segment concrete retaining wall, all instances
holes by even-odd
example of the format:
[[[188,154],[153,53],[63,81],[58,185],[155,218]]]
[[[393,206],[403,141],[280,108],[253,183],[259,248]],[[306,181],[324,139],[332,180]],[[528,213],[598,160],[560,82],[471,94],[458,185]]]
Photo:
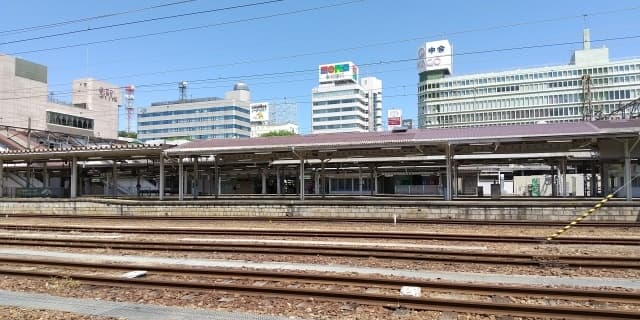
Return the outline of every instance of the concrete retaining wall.
[[[386,218],[395,215],[401,218],[450,219],[568,221],[593,207],[596,201],[555,201],[551,202],[537,201],[440,201],[356,200],[311,200],[307,201],[287,200],[261,200],[171,201],[147,201],[108,199],[79,199],[74,201],[67,199],[1,199],[0,204],[0,215],[19,214],[54,214],[149,216],[295,216],[324,217],[373,217]],[[592,221],[617,221],[640,222],[640,204],[621,201],[611,201],[588,219]]]

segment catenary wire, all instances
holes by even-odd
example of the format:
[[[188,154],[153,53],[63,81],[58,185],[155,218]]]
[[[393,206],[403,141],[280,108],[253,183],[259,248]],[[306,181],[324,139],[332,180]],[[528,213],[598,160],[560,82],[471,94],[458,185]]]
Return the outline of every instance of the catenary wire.
[[[197,70],[229,66],[251,64],[290,59],[307,56],[316,55],[346,51],[350,51],[378,46],[390,45],[400,43],[426,39],[436,36],[434,34],[429,36],[417,37],[370,44],[366,44],[358,46],[321,51],[269,58],[240,61],[230,63],[209,65],[159,71],[101,78],[102,81],[109,80],[154,75]],[[640,6],[595,12],[578,15],[567,16],[516,23],[493,26],[488,27],[463,30],[447,33],[438,34],[438,36],[447,35],[455,35],[493,30],[545,23],[580,18],[587,16],[607,15],[622,12],[627,12],[640,9]],[[68,83],[61,83],[52,86],[66,86]]]
[[[450,56],[464,56],[480,54],[515,51],[561,46],[573,45],[582,43],[582,41],[570,41],[566,42],[562,42],[520,46],[515,47],[491,49],[455,53]],[[229,80],[227,81],[249,79],[259,77],[265,77],[283,75],[290,75],[311,72],[317,72],[317,68],[312,69],[304,69],[292,71],[276,72],[243,75],[223,77],[186,80],[191,83],[200,83],[214,81],[218,81]],[[366,66],[375,66],[417,61],[419,58],[406,58],[402,59],[387,60],[360,64],[359,67]],[[640,38],[640,35],[632,35],[628,36],[624,36],[592,40],[592,42],[619,41],[635,39]],[[153,83],[136,85],[139,88],[153,87],[171,85],[175,85],[175,82],[163,82],[159,83]],[[0,98],[0,101],[22,99],[36,97],[49,96],[48,95],[42,95],[2,98]],[[114,86],[106,89],[125,89],[121,86]]]
[[[0,45],[6,45],[50,38],[87,32],[113,28],[145,23],[185,17],[208,13],[218,12],[251,7],[265,5],[284,1],[286,0],[269,0],[267,1],[250,3],[219,8],[185,13],[167,16],[145,19],[119,23],[95,27],[87,27],[89,28],[75,30],[57,33],[22,39],[0,42]]]
[[[255,21],[263,20],[277,17],[297,14],[319,10],[341,6],[347,5],[364,1],[365,0],[354,0],[352,1],[342,2],[333,4],[314,7],[266,15],[242,19],[226,21],[217,23],[184,28],[167,30],[158,32],[135,35],[89,42],[47,48],[30,50],[10,53],[8,54],[16,56],[24,54],[57,50],[84,46],[97,44],[108,43],[125,40],[129,40],[168,34],[216,27],[233,24]]]
[[[66,25],[84,22],[101,19],[107,18],[139,12],[161,8],[189,3],[197,1],[198,0],[184,0],[174,2],[161,4],[147,7],[103,14],[95,16],[79,18],[70,20],[63,21],[47,24],[28,27],[19,28],[0,31],[0,37],[8,34],[16,34],[39,30],[53,28]]]
[[[293,55],[261,59],[238,61],[230,63],[200,66],[177,69],[150,72],[120,76],[106,77],[98,80],[107,80],[128,78],[177,72],[192,71],[204,69],[213,68],[243,64],[257,63],[291,59],[299,57],[324,54],[345,51],[362,49],[377,46],[381,46],[413,41],[418,39],[429,38],[436,35],[422,37],[396,40],[393,41],[368,44],[352,47],[337,49],[315,52],[297,54]],[[438,35],[455,35],[467,33],[486,31],[528,25],[558,21],[570,19],[581,18],[585,16],[591,16],[606,15],[615,13],[632,11],[640,9],[640,7],[625,8],[603,11],[587,13],[580,15],[569,16],[545,19],[510,24],[506,24],[484,28],[479,28],[463,30],[441,34]],[[66,83],[62,83],[51,86],[64,86],[69,85]]]

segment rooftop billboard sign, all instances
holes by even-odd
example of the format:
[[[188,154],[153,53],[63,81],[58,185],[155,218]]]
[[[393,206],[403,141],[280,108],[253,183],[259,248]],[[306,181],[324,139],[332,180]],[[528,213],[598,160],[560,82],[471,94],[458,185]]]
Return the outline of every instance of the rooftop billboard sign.
[[[357,82],[358,80],[358,67],[354,63],[350,62],[343,62],[339,63],[322,65],[319,66],[319,82],[335,81],[342,80],[351,79]]]
[[[427,71],[443,70],[451,74],[452,72],[452,47],[448,40],[440,40],[438,41],[428,42],[423,46],[418,49],[417,65],[418,73],[421,73]]]

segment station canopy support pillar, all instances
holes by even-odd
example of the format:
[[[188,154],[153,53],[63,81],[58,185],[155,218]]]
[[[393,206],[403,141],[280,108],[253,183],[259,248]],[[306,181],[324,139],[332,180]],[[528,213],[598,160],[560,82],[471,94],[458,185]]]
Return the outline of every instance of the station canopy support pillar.
[[[267,192],[267,175],[266,168],[262,168],[264,169],[261,169],[261,194],[265,195]]]
[[[31,169],[32,164],[31,161],[27,161],[26,166],[26,188],[31,188],[32,178],[32,167]]]
[[[276,175],[276,193],[277,195],[281,195],[281,180],[280,169],[279,167],[275,167]]]
[[[326,160],[323,159],[321,162],[321,167],[320,172],[321,180],[320,193],[323,199],[326,195],[326,179],[325,170]]]
[[[78,177],[77,158],[73,156],[71,163],[71,167],[70,188],[70,198],[74,199],[75,198],[77,197],[77,189]]]
[[[4,164],[2,160],[0,160],[0,198],[3,197],[4,181]]]
[[[363,179],[360,165],[358,168],[358,173],[359,191],[359,195],[362,195],[363,187]]]
[[[626,201],[632,201],[632,194],[631,171],[631,158],[630,154],[629,141],[625,139],[624,146],[624,174],[625,194]]]
[[[184,177],[183,158],[179,156],[178,161],[178,182],[179,186],[178,191],[178,198],[180,201],[184,200]]]
[[[591,189],[590,196],[592,197],[596,197],[597,195],[597,182],[596,167],[595,162],[592,162],[590,172],[591,170],[590,187],[590,191]]]
[[[452,200],[452,160],[453,156],[450,143],[445,146],[446,173],[444,189],[444,200]]]
[[[370,169],[370,195],[373,196],[377,194],[377,174],[375,165],[371,165],[369,169]]]
[[[159,179],[158,188],[159,200],[164,200],[165,182],[165,175],[164,156],[160,154],[159,161]]]
[[[560,160],[561,166],[560,171],[561,169],[562,179],[562,197],[567,197],[568,193],[567,192],[567,179],[566,175],[567,171],[567,160],[563,158],[563,159]]]
[[[304,200],[305,194],[305,190],[304,171],[304,159],[302,158],[300,158],[300,164],[299,169],[300,167],[299,180],[299,188],[300,200]]]
[[[452,162],[453,168],[452,167],[453,176],[453,180],[452,187],[453,197],[456,198],[458,197],[458,168],[457,163],[454,159]]]
[[[200,157],[197,156],[193,157],[193,159],[194,169],[192,179],[192,193],[193,199],[197,199],[199,194],[199,158]]]
[[[43,186],[46,190],[47,189],[49,188],[49,175],[47,166],[48,166],[46,161],[44,162],[43,163]]]
[[[314,193],[317,195],[321,194],[320,193],[320,175],[318,171],[318,168],[315,168],[314,173]]]
[[[213,181],[214,187],[213,185],[215,199],[219,199],[218,198],[220,194],[220,177],[218,161],[218,157],[214,155],[214,173],[213,171],[214,177],[214,183]]]
[[[611,189],[609,175],[609,167],[608,163],[604,162],[602,163],[601,164],[601,184],[603,192],[604,197],[605,196],[611,193]]]
[[[118,174],[117,161],[115,160],[113,160],[112,175],[112,195],[113,197],[117,197],[118,195]]]
[[[557,167],[554,162],[550,165],[551,177],[552,197],[557,197],[558,195],[558,187],[559,183],[557,182],[559,178],[557,174]]]

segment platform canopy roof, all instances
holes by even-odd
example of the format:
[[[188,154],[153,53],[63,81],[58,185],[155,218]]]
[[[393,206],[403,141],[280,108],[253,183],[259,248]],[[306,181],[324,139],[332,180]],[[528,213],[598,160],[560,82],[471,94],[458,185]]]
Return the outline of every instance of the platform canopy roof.
[[[451,146],[455,155],[468,154],[495,154],[546,153],[595,150],[602,141],[614,139],[638,138],[640,131],[640,120],[616,120],[544,124],[497,126],[462,128],[449,128],[417,129],[398,132],[343,133],[243,139],[219,139],[196,141],[171,148],[165,151],[170,156],[196,156],[215,155],[231,161],[241,161],[248,158],[297,159],[303,156],[307,159],[333,158],[358,156],[363,157],[403,156],[412,155],[443,155],[445,146]]]
[[[94,146],[80,147],[58,148],[44,148],[17,150],[7,150],[0,152],[0,160],[7,162],[26,161],[45,161],[68,160],[75,157],[79,160],[95,160],[106,159],[104,160],[147,158],[157,158],[161,156],[163,151],[172,146],[170,145],[155,145],[133,144],[127,144],[125,145],[114,145]]]
[[[319,159],[403,157],[422,156],[444,156],[447,148],[459,159],[471,159],[477,162],[478,158],[494,159],[516,154],[521,155],[527,154],[537,157],[542,153],[546,157],[566,157],[567,153],[596,154],[603,151],[611,158],[619,157],[623,141],[630,141],[634,148],[640,139],[640,119],[608,120],[604,121],[460,128],[417,129],[397,132],[342,133],[260,138],[199,140],[177,146],[163,145],[131,145],[22,150],[9,150],[0,152],[0,160],[5,162],[32,161],[53,161],[75,157],[79,160],[123,160],[141,158],[157,158],[164,154],[169,157],[213,157],[220,163],[231,164],[237,162],[272,162],[282,160]]]

